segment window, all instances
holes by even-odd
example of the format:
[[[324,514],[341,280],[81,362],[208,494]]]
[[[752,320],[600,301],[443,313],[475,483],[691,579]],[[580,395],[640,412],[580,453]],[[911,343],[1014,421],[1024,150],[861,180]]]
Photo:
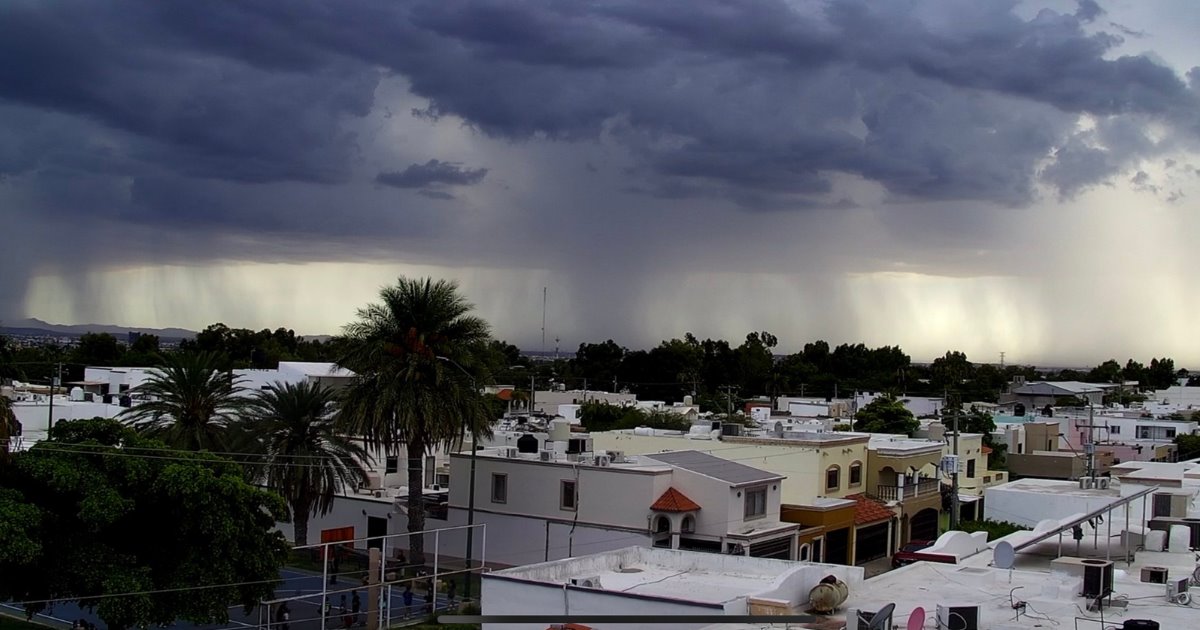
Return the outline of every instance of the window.
[[[855,487],[861,485],[862,481],[862,464],[858,461],[851,463],[849,470],[849,487]]]
[[[392,474],[398,472],[398,456],[390,455],[386,456],[385,465],[385,474]]]
[[[1109,426],[1109,433],[1114,435],[1119,434],[1120,434],[1120,430],[1121,428],[1119,425]]]
[[[491,499],[493,503],[506,503],[507,499],[507,475],[500,473],[492,473],[492,497]]]
[[[1172,427],[1141,426],[1137,430],[1137,437],[1140,439],[1165,440],[1174,438],[1176,434],[1176,429]]]
[[[424,471],[424,482],[426,487],[431,487],[435,482],[435,478],[436,458],[433,456],[428,456],[425,458]]]
[[[767,489],[764,487],[746,490],[744,501],[744,517],[748,519],[765,516],[766,512]]]
[[[976,465],[976,460],[974,458],[967,460],[967,466],[966,475],[968,479],[972,479],[975,477]]]
[[[682,533],[695,533],[695,518],[689,515],[684,517],[682,521],[681,528]]]
[[[560,501],[560,508],[564,510],[568,510],[575,511],[577,504],[576,482],[565,480],[561,482]]]
[[[801,544],[799,551],[799,561],[808,561],[810,557],[811,552],[811,548],[809,544]]]
[[[828,468],[826,472],[826,491],[835,491],[840,489],[840,467],[835,465]]]

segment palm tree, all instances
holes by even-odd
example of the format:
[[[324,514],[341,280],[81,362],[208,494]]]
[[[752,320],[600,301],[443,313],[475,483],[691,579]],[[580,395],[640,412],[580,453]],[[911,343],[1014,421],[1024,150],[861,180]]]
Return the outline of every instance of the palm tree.
[[[257,393],[242,424],[242,434],[253,437],[245,451],[254,454],[253,478],[281,495],[290,505],[294,526],[294,543],[298,546],[307,545],[309,517],[330,512],[337,491],[344,487],[355,488],[367,478],[363,463],[372,460],[361,446],[335,430],[333,416],[335,392],[319,383],[301,382],[297,384],[275,383]]]
[[[346,431],[364,437],[369,445],[391,450],[394,445],[406,445],[408,489],[407,506],[408,532],[423,531],[426,511],[422,502],[424,457],[431,448],[461,444],[465,426],[476,436],[487,433],[491,420],[481,395],[450,361],[478,374],[482,371],[474,353],[490,335],[486,321],[469,314],[474,308],[459,292],[456,282],[401,278],[396,285],[381,289],[379,302],[358,310],[358,320],[343,327],[343,351],[335,363],[357,373],[344,392],[340,420]],[[423,563],[423,535],[409,537],[410,559],[416,563]]]
[[[210,353],[176,353],[165,357],[162,366],[151,371],[146,382],[133,389],[130,393],[146,395],[149,400],[125,410],[119,417],[132,424],[144,434],[161,440],[171,447],[193,450],[229,451],[233,442],[232,427],[251,400],[240,392],[238,381],[218,369],[217,356]]]

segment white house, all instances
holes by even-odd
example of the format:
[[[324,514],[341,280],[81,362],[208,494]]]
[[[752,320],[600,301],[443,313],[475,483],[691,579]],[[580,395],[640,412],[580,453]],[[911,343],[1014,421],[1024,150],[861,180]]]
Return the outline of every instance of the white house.
[[[479,450],[476,455],[475,523],[487,523],[488,561],[509,566],[622,548],[632,545],[687,549],[765,557],[796,558],[798,525],[779,521],[782,476],[692,450],[631,457],[615,451],[593,453],[589,437],[574,434],[555,440],[539,440],[531,435],[518,446]],[[451,486],[446,521],[431,521],[432,528],[466,524],[469,494],[470,454],[451,454]]]
[[[484,615],[556,614],[571,615],[709,615],[798,614],[808,607],[810,591],[822,580],[832,577],[844,583],[852,591],[861,587],[863,568],[792,562],[781,560],[640,547],[628,547],[606,552],[484,573],[482,577],[481,607]],[[645,628],[688,630],[703,627],[704,623],[644,624]],[[545,630],[545,624],[503,624],[504,628]],[[620,627],[639,628],[644,626],[624,624]]]
[[[334,389],[343,387],[349,383],[355,375],[352,371],[339,367],[332,363],[324,362],[312,362],[280,361],[277,369],[236,369],[231,372],[248,394],[266,388],[275,383],[296,384],[303,382],[318,383]]]

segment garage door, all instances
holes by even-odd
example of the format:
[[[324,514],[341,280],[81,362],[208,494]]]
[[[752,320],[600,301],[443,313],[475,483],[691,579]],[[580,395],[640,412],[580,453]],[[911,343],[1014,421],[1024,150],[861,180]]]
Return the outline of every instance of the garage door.
[[[875,559],[887,556],[888,538],[888,523],[884,522],[879,524],[860,528],[857,532],[855,548],[855,564],[859,565]]]
[[[937,539],[938,535],[938,511],[932,508],[928,508],[919,512],[912,517],[910,524],[910,540],[919,540],[932,541]]]

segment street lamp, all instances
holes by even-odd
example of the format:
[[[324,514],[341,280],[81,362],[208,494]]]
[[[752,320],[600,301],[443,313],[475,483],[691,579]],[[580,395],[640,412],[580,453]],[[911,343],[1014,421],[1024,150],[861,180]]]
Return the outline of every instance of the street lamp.
[[[476,432],[470,429],[466,418],[464,418],[464,432],[470,431],[472,442],[472,448],[470,455],[469,491],[465,561],[467,572],[464,587],[464,601],[470,600],[471,592],[471,565],[473,558],[474,515],[475,501],[475,488],[477,453],[477,439]],[[446,356],[436,356],[437,359],[452,365],[462,372],[469,379],[472,391],[478,394],[474,376],[458,363]]]

